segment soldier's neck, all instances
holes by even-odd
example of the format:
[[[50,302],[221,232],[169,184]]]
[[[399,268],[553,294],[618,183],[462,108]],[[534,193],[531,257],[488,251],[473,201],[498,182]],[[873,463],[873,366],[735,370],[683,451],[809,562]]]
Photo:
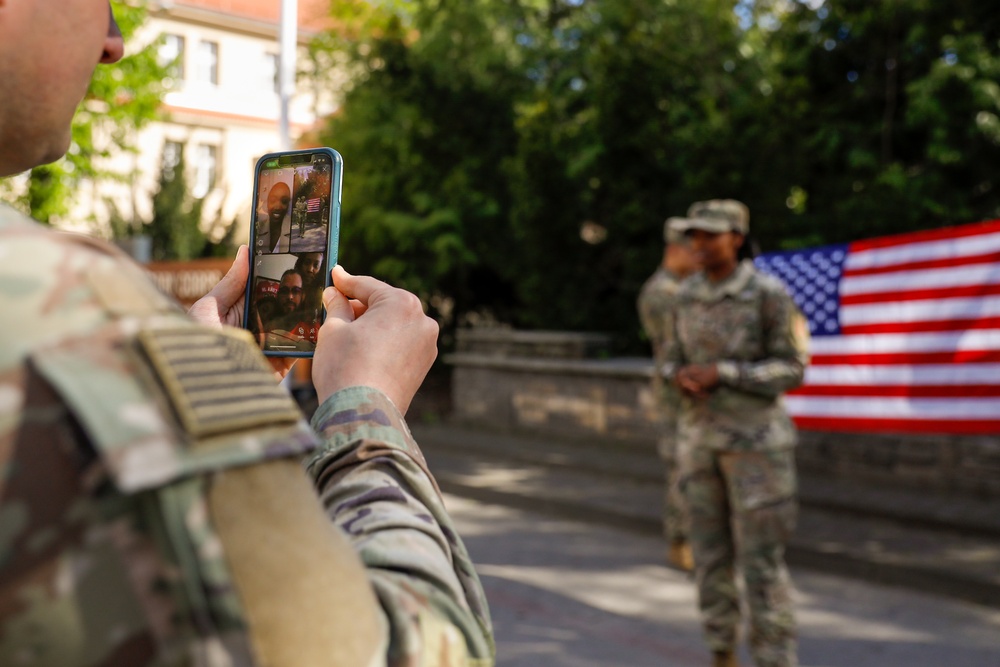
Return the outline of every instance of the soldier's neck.
[[[735,272],[739,265],[739,261],[735,261],[731,262],[727,262],[722,265],[710,268],[706,266],[705,271],[706,275],[711,282],[715,283],[719,283],[729,278]]]

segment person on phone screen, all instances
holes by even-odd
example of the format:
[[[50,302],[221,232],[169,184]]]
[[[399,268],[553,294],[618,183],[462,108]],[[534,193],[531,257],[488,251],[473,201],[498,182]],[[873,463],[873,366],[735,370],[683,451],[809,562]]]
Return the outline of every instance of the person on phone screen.
[[[735,667],[741,605],[736,577],[741,577],[749,619],[749,644],[756,667],[796,667],[796,634],[791,584],[783,553],[795,522],[797,510],[794,452],[797,434],[782,401],[782,394],[802,383],[807,362],[808,327],[781,282],[756,270],[752,261],[738,259],[750,228],[748,207],[736,200],[711,200],[693,204],[682,226],[703,269],[682,284],[670,319],[662,373],[681,393],[677,439],[677,454],[680,483],[689,514],[691,543],[705,638],[714,655],[714,667]]]
[[[293,268],[302,276],[304,293],[303,297],[302,308],[315,314],[317,320],[320,315],[320,309],[322,305],[322,295],[325,277],[322,270],[324,254],[320,252],[303,252],[296,254],[297,259]]]
[[[0,603],[0,665],[275,667],[492,665],[495,653],[487,604],[474,569],[403,415],[437,354],[437,324],[425,316],[417,297],[369,277],[352,275],[337,266],[323,298],[329,316],[320,330],[311,372],[320,405],[309,425],[277,380],[291,367],[286,360],[267,361],[240,324],[248,272],[248,250],[242,246],[225,278],[187,314],[154,287],[144,270],[106,242],[55,232],[0,204],[0,309],[7,325],[0,332]],[[106,0],[0,0],[0,175],[9,176],[60,158],[70,145],[70,123],[96,65],[120,60],[124,43]]]
[[[304,277],[295,268],[286,270],[281,277],[276,297],[276,308],[271,316],[262,318],[262,329],[269,347],[293,345],[296,349],[306,349],[316,342],[318,323],[315,311],[311,312],[303,308],[304,296]]]
[[[290,243],[284,239],[283,231],[285,219],[289,213],[291,197],[289,186],[282,182],[276,182],[267,193],[266,210],[258,216],[257,225],[258,242],[271,253],[287,252]]]

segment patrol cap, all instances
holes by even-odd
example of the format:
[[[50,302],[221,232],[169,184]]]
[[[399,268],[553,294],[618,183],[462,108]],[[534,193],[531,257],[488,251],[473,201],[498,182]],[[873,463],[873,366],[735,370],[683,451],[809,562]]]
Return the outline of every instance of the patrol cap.
[[[749,232],[749,208],[744,204],[736,200],[726,199],[724,200],[711,200],[696,202],[689,208],[684,231],[692,229],[698,229],[712,233],[720,234],[732,231],[745,235]]]
[[[684,243],[685,239],[684,234],[687,228],[686,225],[687,219],[680,217],[669,217],[664,223],[663,233],[664,237],[664,242],[668,244],[679,243]]]

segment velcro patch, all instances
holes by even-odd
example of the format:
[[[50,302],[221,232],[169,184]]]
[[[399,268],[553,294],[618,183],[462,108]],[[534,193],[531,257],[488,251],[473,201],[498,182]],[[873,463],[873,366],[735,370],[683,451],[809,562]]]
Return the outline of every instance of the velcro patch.
[[[249,332],[235,329],[212,330],[194,327],[171,329],[149,329],[139,332],[138,341],[159,379],[182,426],[193,441],[209,436],[267,425],[291,424],[297,422],[302,416],[293,399],[276,384],[274,375]]]

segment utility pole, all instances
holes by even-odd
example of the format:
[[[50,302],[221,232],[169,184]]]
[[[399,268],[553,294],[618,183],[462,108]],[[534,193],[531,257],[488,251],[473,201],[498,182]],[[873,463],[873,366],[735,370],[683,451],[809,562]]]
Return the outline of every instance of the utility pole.
[[[280,150],[291,150],[290,121],[290,103],[295,91],[295,85],[298,21],[298,0],[282,0],[281,7],[280,33],[279,82],[280,106]]]

